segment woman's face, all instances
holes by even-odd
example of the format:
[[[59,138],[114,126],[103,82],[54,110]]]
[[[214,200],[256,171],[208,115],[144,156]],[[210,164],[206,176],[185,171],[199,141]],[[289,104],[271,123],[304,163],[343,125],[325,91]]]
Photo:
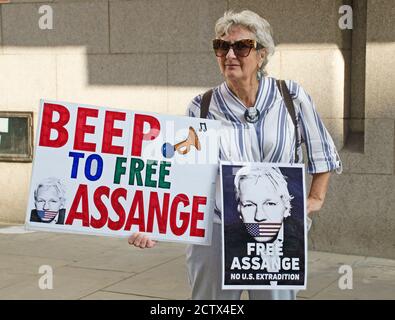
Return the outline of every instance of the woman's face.
[[[263,62],[264,50],[260,50],[260,54],[257,54],[256,49],[252,49],[247,57],[237,57],[234,52],[232,48],[231,48],[225,57],[217,57],[217,59],[221,72],[224,76],[226,80],[233,81],[256,79],[257,70],[262,63]],[[228,35],[221,37],[221,39],[233,43],[236,41],[244,39],[256,39],[253,33],[247,29],[241,26],[233,26],[230,30]]]

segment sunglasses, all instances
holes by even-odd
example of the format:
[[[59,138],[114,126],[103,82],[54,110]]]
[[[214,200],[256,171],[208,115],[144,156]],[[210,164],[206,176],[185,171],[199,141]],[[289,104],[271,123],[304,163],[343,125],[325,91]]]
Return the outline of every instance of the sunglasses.
[[[233,49],[234,53],[237,57],[247,57],[250,53],[253,48],[257,50],[264,48],[264,46],[260,44],[256,41],[251,39],[244,39],[237,41],[233,43],[219,39],[213,39],[213,47],[216,57],[225,57],[228,53],[231,47]]]

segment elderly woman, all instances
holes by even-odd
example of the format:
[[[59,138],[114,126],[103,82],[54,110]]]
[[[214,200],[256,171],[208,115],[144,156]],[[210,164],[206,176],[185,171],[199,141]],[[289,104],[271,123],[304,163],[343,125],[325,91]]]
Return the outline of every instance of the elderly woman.
[[[307,210],[309,215],[321,209],[327,190],[331,171],[341,171],[341,165],[334,143],[318,115],[312,99],[300,85],[293,81],[285,81],[293,102],[298,130],[295,130],[293,119],[287,109],[283,93],[279,89],[274,78],[265,76],[265,68],[275,49],[270,24],[256,13],[246,10],[239,13],[227,12],[217,22],[215,28],[216,39],[212,43],[219,67],[225,81],[213,90],[206,118],[219,120],[227,133],[220,139],[220,156],[221,160],[256,162],[275,162],[288,163],[303,162],[303,156],[299,134],[306,144],[308,165],[308,171],[313,177],[307,201]],[[221,290],[221,253],[220,184],[217,182],[216,205],[212,241],[212,246],[188,245],[187,252],[188,275],[192,288],[192,299],[240,299],[241,290]],[[296,299],[296,292],[291,290],[250,290],[249,295],[250,299]],[[141,234],[133,234],[129,239],[129,243],[143,248],[154,246],[156,242]],[[187,110],[189,116],[200,117],[204,99],[199,95],[193,99]]]

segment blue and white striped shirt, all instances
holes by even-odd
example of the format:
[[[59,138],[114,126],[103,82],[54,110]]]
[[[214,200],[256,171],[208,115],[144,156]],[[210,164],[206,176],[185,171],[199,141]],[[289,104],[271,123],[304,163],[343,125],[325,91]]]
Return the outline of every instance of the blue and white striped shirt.
[[[225,82],[214,89],[207,118],[221,121],[223,129],[220,139],[220,159],[231,161],[264,162],[272,162],[293,163],[295,155],[295,129],[290,115],[287,110],[285,103],[278,89],[274,78],[266,77],[260,81],[255,105],[261,114],[260,119],[254,124],[249,123],[243,118],[246,108],[243,104],[230,90]],[[286,81],[288,87],[295,106],[296,116],[302,137],[305,142],[308,160],[307,170],[309,174],[332,171],[341,168],[341,163],[332,139],[319,116],[311,98],[302,87],[293,81]],[[197,95],[188,106],[188,115],[194,117],[200,117],[200,106],[202,95]],[[300,144],[298,148],[299,162],[303,162],[303,154]]]
[[[276,79],[269,77],[265,77],[260,80],[255,107],[260,111],[260,119],[255,123],[249,123],[245,120],[244,115],[246,108],[242,102],[231,91],[225,82],[214,89],[207,118],[221,121],[222,125],[220,136],[220,159],[230,161],[295,163],[295,128],[282,96],[276,85]],[[293,81],[287,80],[287,85],[294,103],[296,116],[300,134],[306,146],[308,162],[306,171],[311,174],[332,171],[341,172],[341,163],[334,143],[318,114],[311,98],[300,85]],[[187,108],[187,115],[193,117],[199,117],[202,94],[195,97]],[[299,162],[303,163],[303,153],[300,143],[297,148]]]

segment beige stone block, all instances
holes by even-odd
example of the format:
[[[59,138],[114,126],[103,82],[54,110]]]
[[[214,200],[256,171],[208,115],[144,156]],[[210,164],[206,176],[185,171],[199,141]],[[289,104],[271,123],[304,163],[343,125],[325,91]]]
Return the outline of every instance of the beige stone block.
[[[344,118],[344,77],[345,61],[342,52],[336,49],[318,50],[281,50],[281,77],[284,79],[292,79],[301,85],[309,93],[316,105],[319,114],[324,118]]]
[[[169,86],[178,87],[214,87],[219,85],[223,80],[216,58],[213,52],[208,53],[197,54],[193,53],[168,54],[168,72]]]
[[[3,52],[3,48],[2,37],[2,19],[1,14],[0,15],[0,54],[4,53]],[[1,13],[1,6],[0,8],[0,13]]]
[[[74,2],[69,1],[60,3],[50,3],[53,13],[53,30],[42,30],[39,26],[39,20],[42,15],[37,11],[42,4],[17,4],[7,5],[2,8],[3,28],[3,40],[4,52],[8,53],[19,52],[21,47],[25,48],[34,47],[43,47],[44,52],[48,52],[48,47],[52,49],[52,52],[57,52],[59,46],[61,51],[63,46],[74,46],[85,47],[89,53],[109,53],[109,46],[108,3],[103,1],[94,1]]]
[[[326,128],[330,134],[332,138],[337,149],[337,150],[341,150],[343,148],[344,144],[344,139],[345,135],[344,133],[345,127],[344,120],[342,119],[326,119],[324,118],[322,119]]]
[[[365,119],[364,148],[363,153],[355,153],[351,148],[341,150],[340,155],[343,163],[344,173],[375,174],[384,174],[391,175],[394,171],[394,137],[395,131],[394,124],[394,120],[390,119]]]
[[[167,56],[164,54],[122,54],[100,55],[87,55],[87,62],[88,83],[91,85],[114,86],[155,86],[162,87],[167,85]]]
[[[303,0],[280,1],[262,0],[229,0],[229,8],[239,10],[248,9],[257,13],[266,19],[272,26],[276,44],[299,45],[303,45],[304,47],[315,48],[317,44],[327,47],[338,48],[350,48],[350,32],[341,30],[338,25],[339,15],[339,8],[344,2],[340,0],[321,0],[317,1]]]
[[[55,3],[59,2],[57,3],[68,2],[88,2],[93,0],[53,0],[51,1]],[[97,1],[108,2],[108,0],[94,0],[92,1]]]
[[[221,74],[218,66],[211,54],[169,54],[169,77],[168,100],[168,114],[185,115],[186,108],[194,97],[205,92],[209,89],[220,85],[224,80]],[[270,77],[279,77],[280,63],[280,54],[276,53],[269,62],[267,70]],[[203,64],[205,67],[201,68]]]
[[[210,89],[210,87],[178,87],[174,86],[168,88],[168,113],[174,115],[178,115],[185,116],[188,105],[191,103],[192,99],[198,95],[203,93]]]
[[[44,98],[52,99],[56,98],[56,60],[54,56],[42,55],[11,55],[5,54],[0,56],[0,110],[5,111],[32,111],[37,112],[39,105],[39,99]]]
[[[366,93],[365,95],[366,85],[366,49],[356,49],[353,53],[351,69],[351,84],[350,82],[351,90],[351,103],[352,103],[350,112],[351,118],[357,119],[361,119],[365,117],[365,101]]]
[[[159,85],[161,83],[165,83],[167,77],[165,68],[166,62],[161,55],[148,55],[144,56],[138,55],[103,55],[94,56],[74,55],[60,55],[57,59],[57,86],[58,100],[82,103],[141,111],[146,111],[164,113],[167,111],[167,88],[165,84]]]
[[[41,0],[11,0],[10,3],[32,3],[39,2],[43,3],[43,1]],[[57,0],[46,0],[45,3],[49,3],[54,2]]]
[[[393,42],[395,39],[395,31],[393,27],[394,23],[395,9],[394,4],[392,0],[367,0],[367,42]]]
[[[366,66],[366,118],[390,118],[395,119],[395,96],[394,85],[395,77],[394,73],[395,67],[395,58],[394,54],[395,50],[395,42],[389,43],[380,43],[368,44],[367,49]]]
[[[332,175],[330,185],[323,209],[315,215],[312,228],[309,235],[312,250],[339,252],[346,254],[362,255],[394,259],[395,253],[393,249],[395,244],[395,235],[393,231],[395,227],[393,204],[395,200],[395,179],[394,175],[354,174],[344,174],[340,176]]]
[[[274,54],[274,55],[269,58],[269,61],[266,67],[266,71],[269,77],[273,77],[279,79],[281,79],[281,51],[279,51],[277,50]]]
[[[204,0],[199,1],[189,0],[164,0],[160,1],[150,0],[135,0],[131,1],[110,1],[110,7],[111,53],[138,52],[207,52],[211,51],[211,41],[214,37],[214,25],[216,20],[222,15],[226,8],[227,4],[225,0],[216,1]]]
[[[151,269],[120,282],[112,286],[107,287],[106,290],[119,293],[128,294],[135,294],[157,298],[178,299],[190,299],[190,289],[187,278],[187,273],[185,263],[185,256]]]
[[[105,287],[131,276],[131,274],[117,272],[89,269],[85,269],[66,267],[53,268],[53,289],[49,290],[43,290],[39,288],[38,281],[39,277],[37,275],[29,277],[22,281],[13,284],[7,287],[0,289],[0,296],[4,299],[8,299],[29,300],[33,299],[38,300],[49,300],[78,299],[91,294]]]
[[[168,99],[168,113],[171,114],[184,115],[188,105],[195,96],[204,92],[210,88],[216,87],[223,82],[223,78],[221,74],[215,57],[213,53],[204,53],[200,54],[192,53],[186,53],[184,54],[168,54],[168,72],[169,76]]]
[[[7,222],[19,223],[24,221],[27,204],[28,194],[28,190],[30,182],[31,168],[32,167],[30,163],[20,163],[0,162],[1,181],[0,188],[2,191],[0,194],[0,221]]]

